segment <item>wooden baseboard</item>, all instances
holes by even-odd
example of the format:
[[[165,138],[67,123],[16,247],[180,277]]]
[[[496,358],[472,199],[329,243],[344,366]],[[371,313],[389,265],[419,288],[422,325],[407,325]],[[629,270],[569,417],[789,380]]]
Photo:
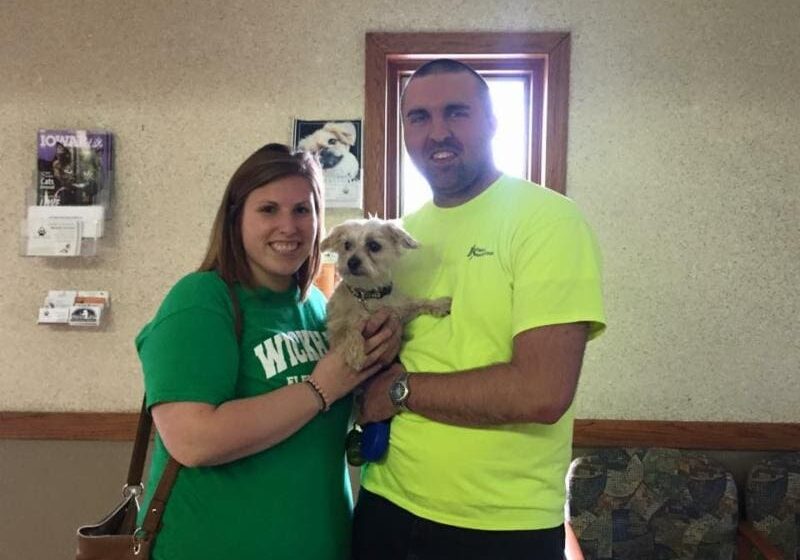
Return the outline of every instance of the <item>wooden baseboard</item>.
[[[800,450],[800,423],[697,422],[587,419],[577,419],[575,423],[574,446],[581,448],[612,447],[672,447],[686,449],[760,451]],[[138,417],[138,413],[91,413],[0,412],[0,439],[49,440],[131,441],[134,437]]]

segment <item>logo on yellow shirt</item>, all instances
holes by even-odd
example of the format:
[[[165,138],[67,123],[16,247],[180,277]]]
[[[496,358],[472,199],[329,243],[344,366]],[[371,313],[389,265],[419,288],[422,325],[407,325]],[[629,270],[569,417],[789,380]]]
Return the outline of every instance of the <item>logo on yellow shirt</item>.
[[[468,259],[472,259],[474,257],[480,257],[494,255],[494,252],[488,250],[477,246],[473,245],[470,249],[467,255]]]

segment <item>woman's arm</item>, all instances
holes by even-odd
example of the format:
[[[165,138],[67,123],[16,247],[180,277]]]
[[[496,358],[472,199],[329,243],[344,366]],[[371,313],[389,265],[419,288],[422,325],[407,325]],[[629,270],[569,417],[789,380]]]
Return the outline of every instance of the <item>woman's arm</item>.
[[[309,383],[296,383],[259,396],[232,400],[217,406],[205,403],[189,402],[173,402],[158,404],[151,409],[154,423],[170,455],[183,465],[191,467],[219,465],[254,454],[277,444],[289,437],[312,419],[320,410],[319,398]],[[316,365],[311,376],[327,399],[329,405],[341,398],[380,369],[388,354],[399,345],[400,329],[396,323],[384,322],[383,327],[365,341],[367,364],[363,370],[355,371],[346,366],[340,354],[335,351],[328,352]]]
[[[296,383],[260,396],[229,401],[216,407],[208,403],[185,402],[170,402],[154,406],[151,411],[155,425],[170,455],[186,467],[211,466],[225,463],[250,455],[279,443],[297,431],[319,412],[319,405],[311,387],[305,383]]]

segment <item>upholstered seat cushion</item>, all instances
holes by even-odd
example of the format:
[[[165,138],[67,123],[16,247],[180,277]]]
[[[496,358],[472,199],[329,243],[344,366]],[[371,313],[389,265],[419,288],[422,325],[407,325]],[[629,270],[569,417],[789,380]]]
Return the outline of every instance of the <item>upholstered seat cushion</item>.
[[[724,468],[703,455],[670,449],[629,449],[613,448],[575,459],[569,472],[569,518],[587,560],[596,559],[664,560],[668,559],[729,560],[733,557],[738,516],[737,492],[732,476]]]
[[[788,559],[800,558],[800,452],[794,452],[768,459],[756,464],[750,471],[747,479],[745,496],[746,516],[760,532],[767,536],[770,543],[778,547]]]

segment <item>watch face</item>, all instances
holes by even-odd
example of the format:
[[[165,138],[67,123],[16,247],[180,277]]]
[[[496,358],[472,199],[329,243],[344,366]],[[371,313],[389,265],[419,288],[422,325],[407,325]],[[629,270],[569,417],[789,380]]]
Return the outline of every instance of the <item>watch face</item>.
[[[391,385],[389,393],[391,401],[395,404],[400,403],[406,396],[408,391],[406,385],[399,381],[396,381]]]

